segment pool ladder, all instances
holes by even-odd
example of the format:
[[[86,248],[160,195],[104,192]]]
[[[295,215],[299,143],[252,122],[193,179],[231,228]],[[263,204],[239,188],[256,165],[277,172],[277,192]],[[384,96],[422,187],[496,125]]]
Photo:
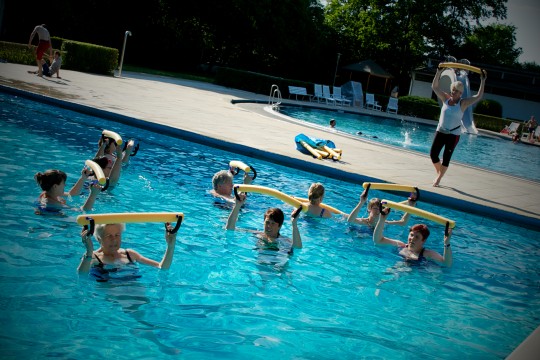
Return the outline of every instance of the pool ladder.
[[[277,110],[278,112],[282,101],[282,97],[278,85],[274,84],[271,87],[268,104],[270,105],[273,110]]]

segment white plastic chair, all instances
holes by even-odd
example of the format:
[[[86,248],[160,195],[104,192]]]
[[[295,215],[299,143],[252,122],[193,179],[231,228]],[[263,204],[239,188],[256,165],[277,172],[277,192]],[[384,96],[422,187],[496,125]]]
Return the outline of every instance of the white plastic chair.
[[[387,113],[393,113],[397,114],[398,108],[398,99],[393,97],[390,97],[389,100],[386,110]]]
[[[335,87],[334,85],[333,89],[333,93],[332,97],[338,102],[339,102],[343,105],[344,104],[348,104],[346,105],[351,106],[351,100],[349,100],[342,96],[341,89],[341,87]]]
[[[336,104],[336,100],[334,99],[330,93],[330,90],[328,85],[324,85],[322,86],[323,90],[323,97],[328,105],[329,102],[334,105]]]
[[[381,111],[382,108],[381,105],[380,106],[376,100],[375,102],[374,94],[370,93],[366,93],[366,108]]]

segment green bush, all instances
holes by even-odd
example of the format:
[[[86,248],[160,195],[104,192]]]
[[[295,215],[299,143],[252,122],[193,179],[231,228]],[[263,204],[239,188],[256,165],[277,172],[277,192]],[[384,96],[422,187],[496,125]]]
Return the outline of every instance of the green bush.
[[[118,65],[118,55],[119,53],[117,49],[91,44],[68,40],[62,41],[63,65],[66,69],[92,73],[111,75],[113,74]]]
[[[26,65],[36,65],[35,54],[35,48],[28,48],[26,44],[13,43],[1,41],[0,44],[0,59],[4,60],[8,62]]]
[[[505,126],[509,125],[513,122],[511,120],[503,119],[503,118],[486,115],[481,114],[473,113],[474,122],[477,128],[482,129],[498,132],[505,128]]]
[[[494,100],[485,99],[478,102],[478,103],[474,109],[474,113],[492,116],[495,117],[502,117],[502,105],[498,102]]]
[[[435,100],[427,98],[416,96],[403,96],[399,97],[398,108],[398,113],[405,115],[414,116],[420,118],[432,120],[438,120],[440,112],[439,104]]]

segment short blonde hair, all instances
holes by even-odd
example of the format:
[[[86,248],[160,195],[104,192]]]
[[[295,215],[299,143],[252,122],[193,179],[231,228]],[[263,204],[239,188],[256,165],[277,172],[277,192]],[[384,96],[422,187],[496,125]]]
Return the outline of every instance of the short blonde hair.
[[[460,81],[456,81],[452,83],[450,88],[452,92],[453,89],[460,91],[462,94],[464,90],[464,86],[462,82]]]
[[[313,183],[310,187],[308,193],[308,198],[310,202],[316,199],[322,198],[324,194],[325,190],[323,185],[320,183]]]
[[[370,210],[375,206],[379,207],[380,203],[380,199],[376,198],[372,198],[369,202],[367,207],[369,211]]]

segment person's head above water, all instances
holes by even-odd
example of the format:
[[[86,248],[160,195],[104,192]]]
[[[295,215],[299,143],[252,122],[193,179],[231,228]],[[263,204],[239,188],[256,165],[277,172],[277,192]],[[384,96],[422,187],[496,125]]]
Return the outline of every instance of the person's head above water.
[[[212,179],[213,188],[216,193],[226,196],[230,196],[232,192],[233,186],[233,177],[232,173],[228,170],[222,170],[216,173],[215,173]]]
[[[64,184],[67,179],[67,174],[60,170],[52,169],[53,170],[48,170],[43,173],[39,172],[35,174],[34,178],[39,185],[43,191],[49,191],[55,185],[59,185],[63,182]]]

